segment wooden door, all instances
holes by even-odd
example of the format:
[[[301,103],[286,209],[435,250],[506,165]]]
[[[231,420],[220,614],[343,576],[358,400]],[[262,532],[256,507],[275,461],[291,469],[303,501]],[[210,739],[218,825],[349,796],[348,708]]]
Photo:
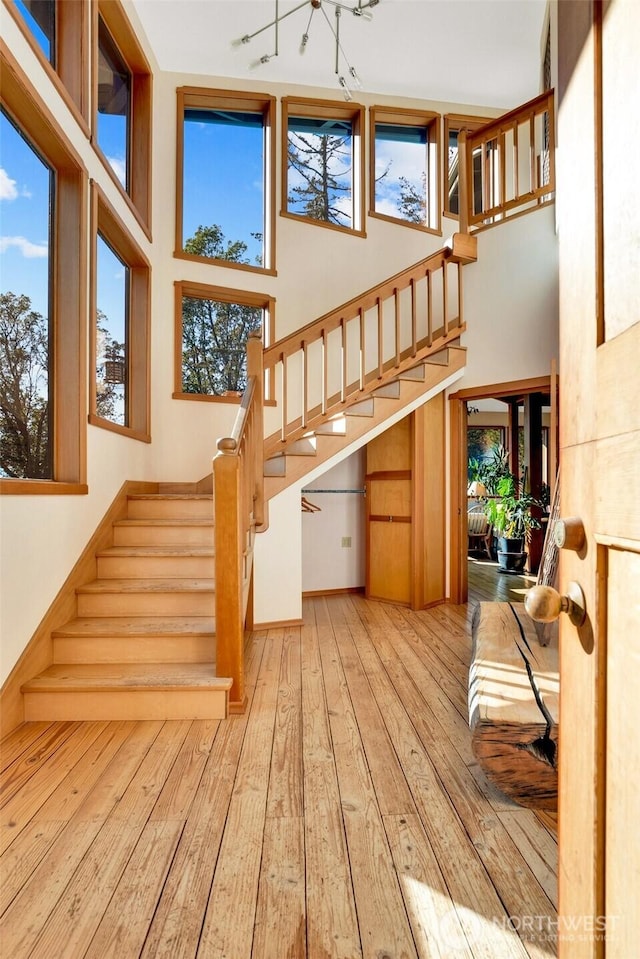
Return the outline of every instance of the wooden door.
[[[560,881],[559,956],[563,959],[626,959],[637,954],[640,941],[640,581],[640,514],[637,485],[640,474],[640,194],[637,177],[640,149],[638,46],[640,35],[640,4],[635,0],[576,2],[561,0],[558,6],[558,212],[560,263],[560,456],[562,471],[561,515],[581,517],[586,531],[585,546],[578,551],[560,550],[560,589],[564,593],[570,580],[580,584],[586,596],[587,620],[578,629],[563,615],[560,624],[560,768],[559,789]]]
[[[409,415],[367,444],[366,463],[366,524],[367,528],[366,571],[366,594],[368,598],[380,599],[410,605],[412,597],[412,465],[411,419]]]

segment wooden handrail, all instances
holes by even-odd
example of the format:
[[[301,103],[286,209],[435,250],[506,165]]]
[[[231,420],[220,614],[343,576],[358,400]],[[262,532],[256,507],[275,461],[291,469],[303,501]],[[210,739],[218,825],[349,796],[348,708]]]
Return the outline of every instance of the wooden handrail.
[[[460,308],[461,298],[460,266],[476,260],[476,239],[456,233],[446,246],[275,343],[264,351],[264,369],[270,373],[271,394],[280,412],[280,428],[265,439],[265,456],[278,451],[337,412],[352,405],[377,386],[381,386],[432,353],[437,352],[458,339],[465,328]],[[448,274],[457,272],[456,282]]]
[[[479,229],[502,221],[514,215],[550,202],[554,199],[555,193],[554,90],[549,90],[515,109],[491,121],[474,131],[459,135],[459,183],[465,187],[460,196],[460,229]]]
[[[217,453],[213,461],[215,526],[215,559],[216,675],[233,679],[229,708],[237,712],[245,707],[244,634],[252,570],[253,546],[256,529],[264,528],[263,425],[263,381],[262,344],[259,334],[252,334],[247,343],[247,383],[231,435],[217,440]]]

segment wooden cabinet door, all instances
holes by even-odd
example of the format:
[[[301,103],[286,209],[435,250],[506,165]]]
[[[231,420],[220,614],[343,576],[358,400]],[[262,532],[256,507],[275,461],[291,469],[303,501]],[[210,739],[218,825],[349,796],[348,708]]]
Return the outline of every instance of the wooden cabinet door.
[[[640,941],[640,790],[640,515],[637,486],[640,469],[640,294],[640,193],[635,172],[640,149],[637,48],[640,35],[640,4],[635,0],[576,2],[561,0],[558,6],[558,205],[560,276],[560,457],[562,473],[561,514],[583,519],[587,544],[577,552],[561,549],[559,577],[561,593],[572,580],[583,588],[588,618],[579,628],[562,614],[560,625],[559,915],[559,959],[624,959],[637,954]]]

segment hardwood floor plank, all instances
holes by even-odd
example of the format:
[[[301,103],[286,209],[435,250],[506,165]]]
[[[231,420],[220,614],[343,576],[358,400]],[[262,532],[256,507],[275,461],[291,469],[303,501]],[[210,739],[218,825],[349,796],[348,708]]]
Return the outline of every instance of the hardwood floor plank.
[[[322,677],[316,625],[303,625],[302,630],[302,698],[307,915],[307,959],[359,959],[362,955],[336,772],[334,763]]]
[[[406,907],[420,959],[450,959],[453,945],[456,959],[473,959],[464,931],[432,848],[422,826],[418,815],[396,815],[384,817],[384,824],[398,874]]]
[[[417,955],[369,771],[352,704],[331,627],[318,627],[318,636],[333,746],[355,899],[363,958],[374,959],[382,955],[394,959],[415,959]]]
[[[303,814],[302,777],[301,677],[300,629],[287,629],[284,634],[281,670],[279,683],[267,805],[267,818],[301,819]]]
[[[266,811],[266,805],[283,643],[282,630],[269,631],[251,709],[224,833],[203,926],[197,956],[209,959],[221,959],[232,956],[236,959],[250,959],[251,954]],[[231,912],[235,918],[232,924],[227,921]]]
[[[230,799],[246,729],[248,715],[231,716],[221,727],[216,737],[167,878],[141,954],[142,959],[160,959],[195,956],[224,828]]]
[[[197,720],[192,723],[182,747],[173,766],[151,815],[151,821],[168,820],[177,820],[184,822],[187,818],[215,738],[220,726],[220,720]]]
[[[45,734],[38,737],[36,748],[25,757],[23,749],[9,766],[5,768],[0,779],[0,807],[4,807],[12,798],[15,794],[21,790],[31,777],[47,764],[48,759],[74,734],[73,724],[60,722],[49,725]]]
[[[251,954],[252,959],[281,959],[288,957],[299,959],[306,957],[305,882],[304,819],[279,816],[269,819],[266,826],[263,845],[253,946]]]
[[[91,942],[83,959],[132,959],[140,954],[156,905],[182,831],[183,823],[173,818],[168,820],[150,821],[144,829]]]
[[[65,825],[64,821],[49,821],[44,823],[32,820],[8,850],[0,859],[0,916],[4,913],[20,890],[28,881],[34,870],[44,858],[55,840]]]
[[[42,805],[73,768],[75,764],[92,746],[105,727],[105,723],[85,723],[74,729],[55,752],[56,758],[55,763],[40,764],[36,772],[26,780],[22,788],[5,803],[0,818],[0,854],[6,850]]]
[[[33,722],[31,723],[24,723],[15,729],[0,741],[0,773],[4,773],[6,769],[24,753],[28,752],[32,756],[37,741],[52,724],[48,722]]]
[[[537,820],[534,811],[517,807],[513,810],[500,812],[498,816],[553,905],[557,908],[557,843]]]

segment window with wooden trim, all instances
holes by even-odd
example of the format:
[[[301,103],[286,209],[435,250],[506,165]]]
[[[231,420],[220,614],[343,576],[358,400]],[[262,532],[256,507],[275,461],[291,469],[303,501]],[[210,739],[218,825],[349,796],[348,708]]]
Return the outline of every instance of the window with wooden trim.
[[[82,52],[87,48],[89,4],[84,2],[60,2],[56,0],[9,0],[6,7],[14,18],[47,72],[50,78],[73,112],[88,135],[88,62]]]
[[[12,55],[3,46],[0,51],[0,74],[2,98],[0,179],[3,211],[0,249],[2,284],[1,385],[0,492],[5,493],[86,493],[85,419],[86,415],[84,363],[86,344],[85,215],[86,175],[84,167]]]
[[[274,321],[273,298],[264,295],[180,281],[175,284],[176,341],[175,398],[190,399],[230,399],[235,402],[246,387],[247,378],[246,361],[246,346],[249,335],[260,330],[265,346],[271,341]]]
[[[208,262],[221,262],[233,268],[274,272],[274,142],[273,137],[275,98],[239,92],[184,87],[177,91],[178,119],[176,256]]]
[[[364,127],[364,108],[357,105],[285,97],[282,102],[283,110],[283,160],[282,175],[283,214],[310,222],[364,234],[364,152],[362,146],[362,138]]]
[[[109,173],[130,202],[130,206],[147,235],[150,236],[151,198],[151,151],[152,81],[151,71],[142,49],[120,3],[113,0],[100,0],[94,7],[94,118],[93,122],[94,144]]]
[[[471,117],[460,115],[449,114],[444,116],[444,144],[446,156],[444,166],[446,171],[443,212],[447,216],[459,216],[458,141],[458,136],[461,130],[472,132],[489,122],[490,118]],[[482,153],[480,149],[473,154],[473,180],[474,198],[473,209],[482,208],[481,200],[482,196]]]
[[[389,110],[373,107],[370,112],[371,163],[370,180],[370,211],[372,215],[436,232],[440,231],[439,190],[439,165],[438,142],[439,115],[429,112],[419,112],[399,109]]]
[[[150,268],[148,262],[98,187],[92,183],[92,245],[91,278],[92,302],[90,398],[90,423],[111,429],[142,441],[150,441],[150,385],[149,380]]]

